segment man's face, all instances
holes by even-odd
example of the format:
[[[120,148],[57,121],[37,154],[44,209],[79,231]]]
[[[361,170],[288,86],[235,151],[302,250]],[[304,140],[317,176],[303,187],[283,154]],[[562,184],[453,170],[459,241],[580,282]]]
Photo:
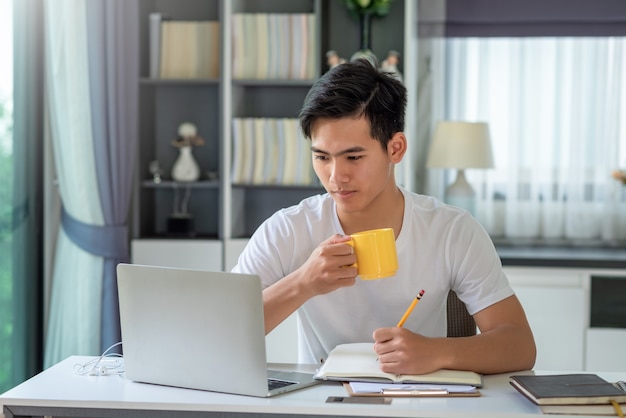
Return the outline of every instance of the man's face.
[[[335,201],[339,212],[348,214],[365,212],[375,203],[377,198],[389,187],[395,188],[395,181],[393,177],[393,169],[394,165],[390,160],[388,153],[383,149],[378,141],[370,136],[370,126],[366,118],[343,118],[341,119],[320,119],[313,124],[311,132],[311,142],[313,165],[316,174],[327,191]]]

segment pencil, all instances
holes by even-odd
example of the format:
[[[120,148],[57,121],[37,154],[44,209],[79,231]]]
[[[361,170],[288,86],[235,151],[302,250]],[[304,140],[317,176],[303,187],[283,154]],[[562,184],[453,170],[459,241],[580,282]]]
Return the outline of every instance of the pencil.
[[[402,327],[409,316],[426,291],[422,289],[416,297],[412,302],[400,320],[397,325],[397,327]]]

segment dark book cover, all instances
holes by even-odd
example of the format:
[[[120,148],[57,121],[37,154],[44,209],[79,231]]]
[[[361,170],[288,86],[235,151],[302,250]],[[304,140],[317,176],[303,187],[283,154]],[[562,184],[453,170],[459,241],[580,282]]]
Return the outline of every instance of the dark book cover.
[[[561,374],[559,375],[515,375],[510,377],[510,384],[521,393],[535,403],[541,405],[574,404],[606,404],[613,400],[621,403],[626,402],[626,393],[611,383],[594,374]]]

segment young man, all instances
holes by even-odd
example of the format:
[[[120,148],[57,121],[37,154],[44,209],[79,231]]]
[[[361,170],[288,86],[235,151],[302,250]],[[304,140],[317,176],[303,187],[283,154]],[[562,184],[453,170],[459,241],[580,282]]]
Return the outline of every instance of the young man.
[[[400,374],[420,374],[443,368],[475,371],[481,373],[498,373],[532,368],[535,360],[535,343],[523,310],[502,270],[500,260],[489,237],[481,226],[466,212],[443,204],[434,198],[409,192],[395,184],[394,168],[407,152],[407,140],[403,132],[407,92],[401,82],[386,73],[381,73],[365,60],[336,66],[314,84],[306,98],[300,117],[301,128],[311,143],[314,170],[328,193],[304,199],[300,204],[278,211],[261,225],[252,237],[233,271],[259,274],[263,283],[266,332],[270,332],[293,312],[298,310],[299,360],[304,363],[322,363],[330,350],[340,343],[373,341],[382,371]],[[347,242],[351,233],[390,226],[395,231],[399,268],[395,276],[377,280],[360,280],[352,264],[357,260]],[[481,332],[473,337],[446,338],[445,312],[447,296],[451,288],[467,306]],[[421,288],[427,291],[402,328],[394,327]]]

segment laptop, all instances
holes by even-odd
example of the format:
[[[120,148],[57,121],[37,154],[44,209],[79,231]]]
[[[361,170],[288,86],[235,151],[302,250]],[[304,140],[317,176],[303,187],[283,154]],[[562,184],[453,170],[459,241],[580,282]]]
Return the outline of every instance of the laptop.
[[[293,371],[275,371],[267,368],[261,281],[257,275],[242,274],[128,264],[118,264],[117,269],[120,316],[125,376],[132,381],[187,388],[261,397],[269,397],[318,384],[312,374]]]

